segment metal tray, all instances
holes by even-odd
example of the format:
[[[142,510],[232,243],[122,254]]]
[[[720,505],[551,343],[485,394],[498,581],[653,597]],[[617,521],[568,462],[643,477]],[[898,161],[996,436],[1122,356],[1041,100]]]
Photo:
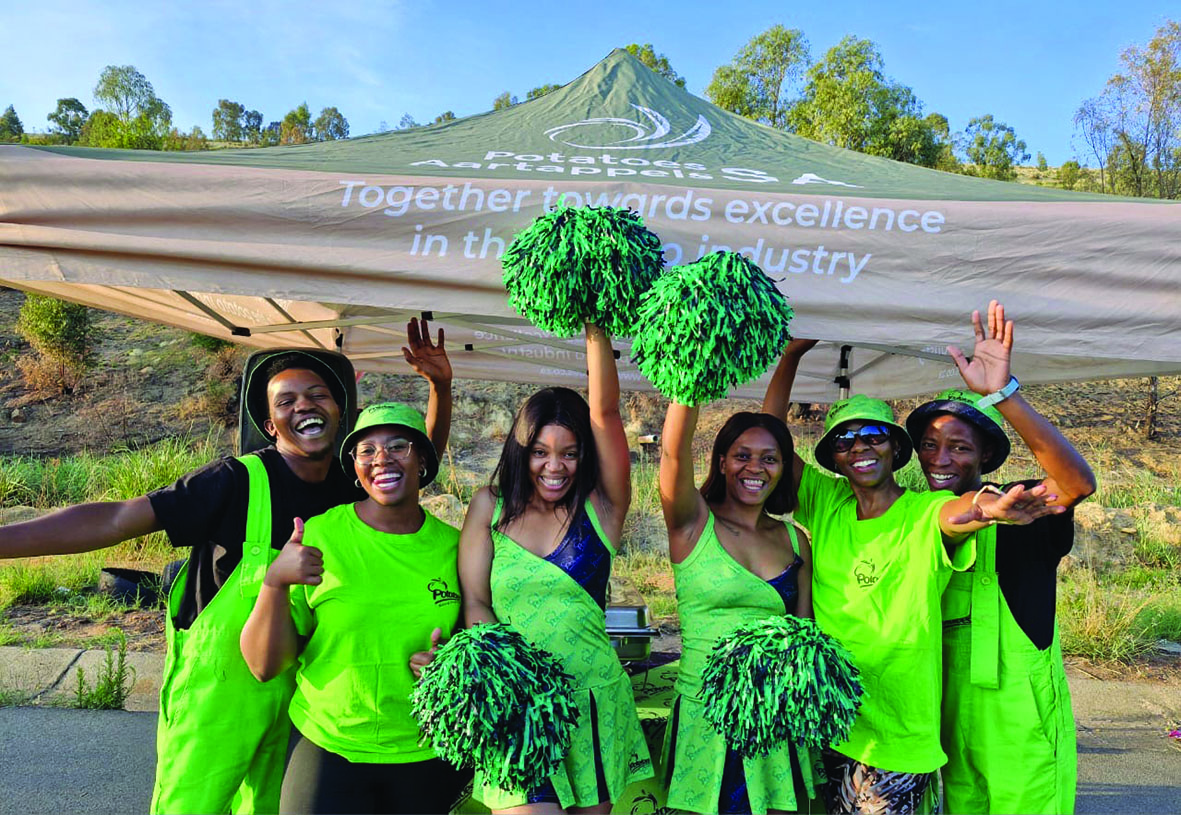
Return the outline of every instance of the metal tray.
[[[606,629],[613,648],[621,662],[641,661],[650,657],[653,638],[659,633],[650,626],[650,613],[647,606],[609,605],[606,610]]]

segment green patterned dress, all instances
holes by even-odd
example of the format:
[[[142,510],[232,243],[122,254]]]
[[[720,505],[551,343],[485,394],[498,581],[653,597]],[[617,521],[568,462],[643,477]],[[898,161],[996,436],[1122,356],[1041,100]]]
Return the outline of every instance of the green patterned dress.
[[[723,738],[705,719],[700,694],[705,662],[715,643],[741,625],[794,611],[786,608],[779,590],[738,563],[722,546],[715,531],[715,518],[711,511],[697,544],[686,559],[673,567],[684,644],[671,721],[666,733],[664,765],[668,770],[668,807],[702,813],[728,811],[719,798],[734,787],[727,768],[728,750]],[[790,745],[762,757],[740,759],[751,813],[765,813],[768,809],[799,810],[808,803],[797,796],[797,784],[809,798],[815,797],[812,761],[807,750]],[[798,557],[794,527],[788,527]],[[798,767],[793,774],[793,753]]]
[[[493,558],[490,577],[493,610],[500,621],[513,627],[532,644],[553,654],[572,677],[580,715],[564,765],[549,778],[562,808],[593,806],[608,798],[614,802],[629,784],[652,776],[651,760],[638,718],[631,684],[610,644],[605,625],[604,599],[594,596],[587,586],[600,585],[604,595],[613,551],[589,500],[585,507],[586,519],[576,519],[558,549],[548,558],[539,557],[495,529],[503,508],[499,500],[492,518]],[[527,796],[489,787],[476,777],[476,797],[492,810],[526,804]],[[570,574],[559,563],[576,570],[575,560],[561,556],[589,545],[603,546],[593,574]]]

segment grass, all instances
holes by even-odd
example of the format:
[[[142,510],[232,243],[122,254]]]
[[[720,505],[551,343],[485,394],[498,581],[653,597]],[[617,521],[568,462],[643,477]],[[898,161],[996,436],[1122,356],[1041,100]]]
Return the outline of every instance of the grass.
[[[1063,652],[1097,661],[1131,662],[1152,652],[1158,640],[1181,641],[1181,579],[1175,571],[1140,567],[1101,577],[1089,568],[1077,568],[1063,573],[1059,582],[1057,611]]]
[[[676,621],[677,607],[671,565],[667,555],[657,552],[636,549],[625,552],[616,559],[613,568],[613,574],[628,583],[642,595],[649,608],[654,619],[661,622]]]
[[[0,507],[23,505],[46,509],[92,501],[124,500],[145,494],[216,458],[219,452],[213,434],[202,440],[166,439],[138,450],[125,449],[110,455],[96,455],[86,452],[65,458],[42,458],[16,456],[0,458]]]
[[[44,604],[61,603],[74,594],[97,584],[101,567],[101,556],[94,554],[54,557],[37,562],[21,561],[0,564],[0,609],[20,604]]]
[[[1097,566],[1095,570],[1077,565],[1061,574],[1058,603],[1059,622],[1064,652],[1100,661],[1131,662],[1151,652],[1158,638],[1181,642],[1181,541],[1162,509],[1181,506],[1181,466],[1162,456],[1146,465],[1129,459],[1103,442],[1079,444],[1099,475],[1099,492],[1090,500],[1109,508],[1127,509],[1136,519],[1136,537],[1131,561],[1121,567]],[[213,435],[203,439],[169,439],[138,450],[122,450],[104,457],[85,453],[66,458],[8,457],[0,460],[0,506],[27,505],[43,509],[85,501],[120,500],[147,493],[214,458],[221,452]],[[0,610],[20,603],[43,603],[98,620],[108,619],[127,608],[106,595],[92,592],[102,565],[130,565],[156,572],[177,555],[161,532],[99,553],[0,563]],[[632,468],[633,504],[624,527],[622,551],[615,564],[615,574],[641,592],[657,621],[676,622],[676,601],[659,499],[657,464],[644,455]],[[488,474],[470,472],[455,461],[448,450],[436,482],[427,493],[450,493],[466,504]],[[1015,443],[1013,458],[992,477],[1001,482],[1026,477],[1037,469]],[[818,428],[793,426],[798,451],[811,461]],[[897,473],[899,483],[913,490],[927,489],[916,461]],[[20,638],[0,621],[0,645]],[[707,450],[701,449],[697,464],[698,483],[705,476]],[[33,645],[56,644],[61,635],[43,634]]]

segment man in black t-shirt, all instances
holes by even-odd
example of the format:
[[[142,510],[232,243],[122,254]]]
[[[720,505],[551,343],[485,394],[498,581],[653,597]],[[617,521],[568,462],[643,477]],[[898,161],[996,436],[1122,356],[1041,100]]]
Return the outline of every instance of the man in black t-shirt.
[[[949,349],[969,391],[947,391],[915,409],[906,421],[920,464],[931,489],[957,493],[998,488],[981,477],[1001,466],[1011,448],[1003,427],[1005,419],[1019,433],[1048,475],[1044,479],[1014,482],[1029,487],[1044,483],[1055,504],[1069,508],[1065,513],[1043,517],[1026,526],[995,526],[977,533],[977,559],[973,571],[955,575],[943,597],[944,675],[942,742],[949,761],[942,771],[948,813],[1068,813],[1073,811],[1077,768],[1073,719],[1055,622],[1056,569],[1073,545],[1073,506],[1096,490],[1092,469],[1067,440],[1019,394],[1017,380],[1009,373],[1014,322],[1005,320],[1003,306],[993,300],[989,306],[987,332],[977,311],[972,315],[976,341],[971,362],[956,348]]]
[[[244,666],[236,646],[241,624],[232,617],[203,625],[200,632],[188,631],[231,577],[243,588],[242,575],[234,577],[247,539],[251,488],[246,464],[237,458],[225,458],[184,476],[174,484],[128,501],[79,504],[22,524],[0,527],[0,559],[93,551],[164,529],[174,545],[193,547],[183,580],[178,580],[171,602],[169,653],[162,685],[159,746],[169,751],[169,762],[159,755],[153,811],[243,812],[266,811],[277,805],[277,789],[262,795],[247,788],[255,768],[225,769],[220,780],[214,766],[232,746],[201,727],[201,714],[220,702],[223,717],[233,727],[239,692],[216,693],[216,681]],[[346,388],[333,370],[314,355],[296,351],[275,355],[247,385],[247,416],[275,444],[255,453],[265,472],[269,504],[265,507],[272,550],[280,550],[292,533],[294,517],[306,519],[339,504],[365,497],[347,478],[334,454]],[[431,382],[427,430],[438,450],[446,447],[451,411],[451,368],[444,349],[442,331],[437,345],[431,342],[426,324],[413,320],[408,328],[409,348],[402,349],[409,365]],[[203,661],[201,651],[185,654],[186,643],[213,642],[222,653]],[[219,604],[253,602],[245,587]],[[240,782],[243,788],[232,799],[221,792],[198,798],[214,786],[234,791]],[[187,695],[195,700],[192,711],[180,704]],[[245,756],[252,754],[248,744],[238,744]],[[280,775],[283,751],[278,756]]]

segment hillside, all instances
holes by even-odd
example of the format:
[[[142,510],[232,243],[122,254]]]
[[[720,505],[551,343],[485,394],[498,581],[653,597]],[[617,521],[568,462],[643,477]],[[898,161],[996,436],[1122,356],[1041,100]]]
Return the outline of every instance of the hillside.
[[[16,366],[17,357],[30,351],[14,327],[24,294],[0,287],[0,455],[58,456],[82,450],[100,453],[148,444],[170,436],[215,437],[219,446],[230,451],[236,431],[219,423],[233,388],[232,364],[245,352],[219,357],[194,345],[190,333],[105,312],[95,312],[99,363],[74,394],[46,399],[28,391]],[[1026,387],[1027,397],[1078,444],[1102,449],[1114,458],[1162,474],[1171,469],[1181,445],[1181,396],[1162,399],[1157,423],[1159,438],[1146,443],[1142,428],[1148,393],[1147,379],[1140,379]],[[515,410],[533,386],[475,381],[456,382],[456,426],[452,436],[452,453],[474,463],[496,453]],[[358,384],[361,404],[385,397],[423,405],[426,395],[425,384],[413,377],[366,374]],[[626,394],[626,419],[633,434],[659,432],[665,402],[658,396]],[[746,404],[733,401],[714,406],[703,419],[703,438],[715,422]],[[1181,382],[1177,377],[1161,379],[1161,395],[1174,393]],[[913,400],[896,404],[901,415],[918,401]],[[209,398],[209,380],[218,383],[214,400]],[[230,402],[228,416],[233,416],[236,405]],[[819,421],[814,415],[804,426]]]

